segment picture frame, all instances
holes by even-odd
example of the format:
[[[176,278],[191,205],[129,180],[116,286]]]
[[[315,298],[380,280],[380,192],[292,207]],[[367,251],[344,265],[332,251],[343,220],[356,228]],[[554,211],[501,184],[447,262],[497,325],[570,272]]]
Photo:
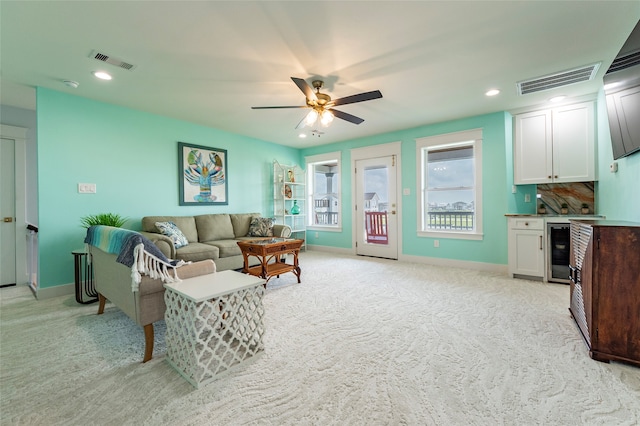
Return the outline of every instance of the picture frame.
[[[179,186],[179,205],[183,206],[202,205],[228,205],[228,185],[227,150],[182,142],[178,142],[178,164]]]

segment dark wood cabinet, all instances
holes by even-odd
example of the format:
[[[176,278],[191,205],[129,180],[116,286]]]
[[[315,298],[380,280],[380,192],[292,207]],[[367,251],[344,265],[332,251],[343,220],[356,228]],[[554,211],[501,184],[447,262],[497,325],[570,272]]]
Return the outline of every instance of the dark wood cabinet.
[[[581,220],[571,222],[570,269],[570,311],[580,330],[589,350],[590,357],[599,361],[608,362],[612,360],[625,362],[640,366],[640,223],[599,220],[593,221]]]

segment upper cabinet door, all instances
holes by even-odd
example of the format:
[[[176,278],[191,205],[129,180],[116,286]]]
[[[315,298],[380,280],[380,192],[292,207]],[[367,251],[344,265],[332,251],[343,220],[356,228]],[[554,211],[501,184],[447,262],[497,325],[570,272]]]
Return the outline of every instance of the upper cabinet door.
[[[588,102],[554,109],[552,114],[553,126],[553,181],[558,183],[567,182],[595,181],[594,140],[594,106],[592,102]]]
[[[552,119],[550,110],[542,110],[516,115],[515,119],[514,166],[514,184],[520,184],[548,183],[552,181]]]
[[[514,184],[532,184],[595,181],[595,122],[593,101],[550,109],[515,115],[514,156]]]

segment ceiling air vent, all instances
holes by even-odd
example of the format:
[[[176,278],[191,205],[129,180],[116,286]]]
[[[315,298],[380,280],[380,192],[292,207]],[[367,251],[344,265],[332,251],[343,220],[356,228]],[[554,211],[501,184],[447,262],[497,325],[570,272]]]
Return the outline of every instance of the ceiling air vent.
[[[593,79],[601,63],[597,63],[586,66],[536,78],[517,83],[518,94],[523,95],[548,90],[573,84],[588,81]]]
[[[89,56],[89,57],[97,60],[103,62],[128,70],[133,70],[135,67],[135,65],[126,62],[122,60],[106,54],[93,50]]]
[[[606,74],[626,69],[627,68],[638,65],[640,64],[640,50],[616,57],[607,71]]]

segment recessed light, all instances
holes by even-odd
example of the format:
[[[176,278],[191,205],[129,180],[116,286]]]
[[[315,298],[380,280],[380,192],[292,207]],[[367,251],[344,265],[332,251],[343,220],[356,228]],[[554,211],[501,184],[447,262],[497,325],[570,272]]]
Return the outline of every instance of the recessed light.
[[[101,71],[96,71],[92,74],[96,77],[103,80],[111,80],[112,78],[113,77],[109,74],[105,72]]]
[[[560,96],[556,96],[548,100],[551,102],[559,102],[565,99],[567,97],[563,95],[558,95]]]
[[[306,134],[302,133],[300,133],[299,136],[299,138],[306,138],[307,136]]]
[[[496,89],[490,89],[484,94],[487,96],[495,96],[499,94],[500,92],[500,90]]]

